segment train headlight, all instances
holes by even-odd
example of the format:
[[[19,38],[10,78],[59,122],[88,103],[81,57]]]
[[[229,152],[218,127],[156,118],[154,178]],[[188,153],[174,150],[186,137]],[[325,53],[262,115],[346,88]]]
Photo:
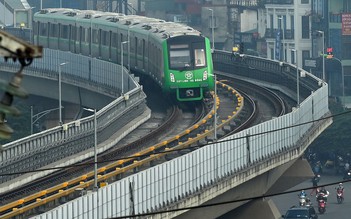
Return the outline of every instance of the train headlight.
[[[175,78],[173,73],[170,73],[170,78],[171,82],[175,82]]]
[[[207,80],[208,76],[208,75],[207,71],[204,71],[203,76],[203,80]]]

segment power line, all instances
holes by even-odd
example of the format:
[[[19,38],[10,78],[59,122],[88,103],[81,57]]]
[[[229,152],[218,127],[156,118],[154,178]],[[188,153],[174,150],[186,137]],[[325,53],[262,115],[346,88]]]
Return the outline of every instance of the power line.
[[[332,118],[344,115],[350,113],[351,113],[351,111],[348,111],[329,116],[319,119],[294,125],[281,128],[267,131],[254,134],[249,134],[245,136],[226,140],[219,141],[218,140],[216,144],[238,140],[244,138],[256,136],[266,134],[283,130],[300,126]],[[96,163],[94,162],[86,162],[88,163],[78,164],[68,165],[60,167],[45,168],[34,170],[23,171],[11,173],[4,173],[0,174],[0,177],[3,176],[19,175],[22,174],[38,172],[67,169],[76,167],[93,165]],[[170,149],[166,151],[156,152],[152,153],[156,155],[159,154],[166,154],[175,152],[179,152],[185,150],[202,148],[203,147],[213,144],[214,143],[205,143],[207,144],[202,144],[185,148],[179,149]],[[113,162],[121,160],[130,159],[134,159],[146,156],[147,155],[138,155],[134,156],[131,156],[114,159],[107,160],[95,162],[98,164]]]

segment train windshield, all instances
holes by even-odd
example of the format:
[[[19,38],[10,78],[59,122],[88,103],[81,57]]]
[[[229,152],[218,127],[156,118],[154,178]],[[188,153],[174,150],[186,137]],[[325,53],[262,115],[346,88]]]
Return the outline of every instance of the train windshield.
[[[195,67],[201,67],[205,66],[206,63],[204,62],[206,61],[205,56],[205,50],[203,49],[195,49],[194,52],[195,63]]]
[[[190,44],[173,44],[169,46],[169,51],[170,69],[186,70],[190,69],[194,69],[201,68],[206,66],[206,54],[205,47],[204,43],[196,42],[194,42]]]
[[[181,45],[171,45],[170,48],[170,67],[174,69],[189,67],[191,63],[189,46],[185,44]]]

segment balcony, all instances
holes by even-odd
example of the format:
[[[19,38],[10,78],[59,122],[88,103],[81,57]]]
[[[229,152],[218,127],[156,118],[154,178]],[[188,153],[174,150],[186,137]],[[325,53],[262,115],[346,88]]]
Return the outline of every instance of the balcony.
[[[281,4],[279,5],[284,4],[290,4],[288,5],[294,4],[294,0],[262,0],[261,2],[265,4]]]
[[[276,29],[266,28],[265,37],[266,38],[276,38],[276,33],[278,29]],[[284,39],[286,39],[291,40],[289,39],[294,39],[294,30],[288,29],[287,28],[284,32]],[[281,34],[280,38],[283,39],[283,34]]]

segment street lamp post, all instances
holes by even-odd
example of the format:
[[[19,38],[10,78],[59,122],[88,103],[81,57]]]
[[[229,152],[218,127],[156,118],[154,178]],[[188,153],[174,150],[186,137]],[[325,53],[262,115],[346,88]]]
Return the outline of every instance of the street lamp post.
[[[325,51],[325,36],[324,31],[317,31],[317,32],[322,34],[323,44],[322,50],[323,48],[322,57],[323,73],[322,78],[324,82],[326,81],[325,74],[325,59],[324,55]]]
[[[283,43],[283,51],[282,58],[284,62],[285,60],[285,45],[284,47],[285,41],[284,43],[285,39],[285,34],[284,36],[285,29],[285,25],[284,20],[282,16],[280,16],[279,15],[278,20],[280,20],[281,24],[284,24],[280,26],[284,26],[283,27],[282,35],[283,39],[282,45]]]
[[[68,64],[70,62],[65,62],[60,64],[59,65],[59,79],[58,77],[59,85],[59,125],[62,125],[62,100],[61,91],[62,93],[61,89],[62,91],[61,84],[61,67],[64,65]]]
[[[344,100],[345,94],[345,92],[344,85],[345,87],[344,82],[344,70],[341,60],[338,58],[334,57],[332,58],[336,60],[340,63],[342,74],[342,93],[343,101],[346,101]]]
[[[96,113],[96,109],[84,108],[83,109],[85,110],[94,113],[94,191],[96,191],[98,190],[97,177],[97,122]]]
[[[4,7],[3,16],[4,20],[3,18],[4,25],[4,29],[6,26],[6,0],[4,0]]]
[[[43,111],[38,113],[34,115],[33,114],[33,106],[30,107],[31,113],[31,118],[30,116],[31,124],[31,134],[33,134],[33,125],[41,118],[51,112],[57,110],[59,110],[59,108],[54,108]],[[32,119],[35,118],[34,120]]]
[[[298,53],[297,55],[298,51],[296,49],[292,49],[290,50],[294,51],[295,55],[296,65],[296,69],[297,85],[297,107],[299,107],[300,101],[300,97],[299,84],[299,80],[300,74],[299,76],[298,61]]]
[[[208,9],[210,12],[211,10],[211,21],[212,35],[212,52],[213,52],[215,48],[214,43],[214,14],[213,9],[209,8]]]
[[[129,43],[129,41],[124,41],[122,42],[121,43],[121,84],[122,82],[121,89],[122,96],[124,93],[124,83],[123,74],[123,70],[124,66],[122,65],[124,65],[123,60],[123,48],[124,44]]]
[[[214,74],[215,87],[214,88],[215,95],[214,102],[214,142],[218,141],[217,140],[217,91],[216,78],[216,74]]]

